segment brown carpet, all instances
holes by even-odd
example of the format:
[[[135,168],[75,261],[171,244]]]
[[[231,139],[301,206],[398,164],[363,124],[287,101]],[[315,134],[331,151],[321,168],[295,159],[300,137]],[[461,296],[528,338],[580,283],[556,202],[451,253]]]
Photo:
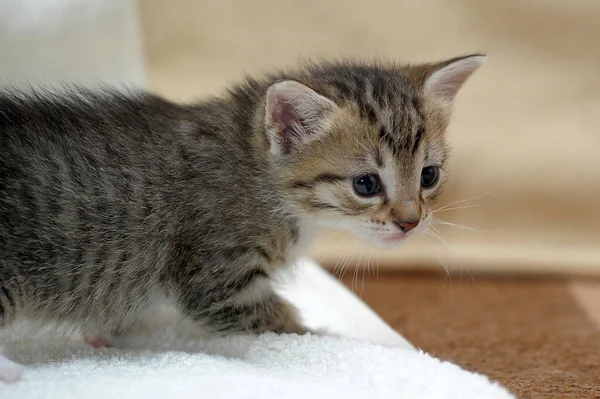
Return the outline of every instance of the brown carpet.
[[[363,285],[361,272],[358,284],[355,279],[354,290],[391,325],[417,346],[437,357],[455,362],[469,370],[481,372],[502,383],[520,398],[600,398],[600,325],[593,320],[600,312],[600,301],[594,301],[600,297],[600,281],[579,281],[566,278],[518,277],[475,277],[476,284],[468,275],[452,276],[452,283],[444,275],[407,273],[379,274],[379,276],[366,276]],[[349,286],[353,286],[351,270],[343,280]]]

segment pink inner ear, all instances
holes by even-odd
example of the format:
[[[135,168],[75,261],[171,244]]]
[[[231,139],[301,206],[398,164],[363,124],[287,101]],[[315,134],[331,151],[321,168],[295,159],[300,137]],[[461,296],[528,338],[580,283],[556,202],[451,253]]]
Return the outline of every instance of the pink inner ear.
[[[295,109],[292,105],[281,98],[277,98],[276,106],[273,109],[271,115],[272,128],[276,129],[277,133],[281,136],[284,150],[287,154],[292,150],[294,139],[296,139],[299,135],[297,131],[298,127],[301,126],[302,122]]]
[[[459,70],[457,71],[452,71],[455,73],[449,73],[441,79],[433,89],[440,95],[449,99],[453,99],[456,95],[459,90],[471,74],[471,71]]]
[[[454,62],[442,68],[431,75],[425,83],[425,89],[434,94],[450,101],[452,101],[459,90],[470,76],[480,67],[485,60],[485,56],[472,56]]]
[[[271,86],[267,93],[266,116],[270,139],[277,148],[272,147],[273,152],[280,152],[289,153],[312,139],[314,135],[320,133],[326,119],[336,107],[332,101],[318,94],[309,88],[297,82],[291,81],[284,81]]]

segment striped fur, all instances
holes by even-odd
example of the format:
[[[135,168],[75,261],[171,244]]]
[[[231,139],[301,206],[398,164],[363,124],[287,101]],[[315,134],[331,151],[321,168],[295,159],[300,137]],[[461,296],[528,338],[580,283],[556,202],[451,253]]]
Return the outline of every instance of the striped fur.
[[[147,93],[91,92],[74,88],[60,95],[40,92],[26,94],[5,90],[0,95],[0,323],[8,324],[20,314],[43,321],[55,320],[79,325],[86,334],[107,335],[123,334],[137,321],[157,290],[174,301],[185,314],[214,332],[305,332],[292,307],[272,291],[269,281],[276,269],[294,262],[310,239],[310,226],[317,224],[346,227],[362,235],[378,234],[394,228],[390,218],[412,213],[422,219],[439,188],[425,192],[417,184],[424,164],[446,165],[447,155],[444,133],[450,114],[450,103],[424,90],[426,79],[449,63],[409,66],[340,62],[310,65],[294,71],[247,80],[220,97],[191,105],[178,105]],[[286,155],[271,155],[265,124],[265,94],[273,83],[293,79],[337,105],[319,138]],[[352,177],[369,172],[381,174],[386,191],[376,198],[359,198],[352,189]]]

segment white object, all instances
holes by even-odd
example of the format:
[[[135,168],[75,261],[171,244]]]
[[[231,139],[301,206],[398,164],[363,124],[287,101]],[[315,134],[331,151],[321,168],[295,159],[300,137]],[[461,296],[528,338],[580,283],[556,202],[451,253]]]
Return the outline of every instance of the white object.
[[[289,273],[282,273],[277,291],[295,305],[300,311],[305,325],[314,330],[321,330],[331,334],[344,336],[382,345],[406,349],[415,350],[414,346],[405,339],[388,325],[372,310],[346,287],[315,263],[304,259]]]
[[[139,345],[148,349],[137,350],[95,349],[75,340],[51,340],[19,341],[20,333],[16,332],[7,337],[10,357],[25,365],[23,379],[18,383],[0,385],[0,399],[58,398],[64,399],[95,398],[163,398],[173,396],[179,399],[194,398],[370,398],[421,398],[500,399],[515,398],[502,387],[490,381],[484,376],[466,371],[451,363],[441,361],[414,349],[342,285],[323,271],[314,262],[304,261],[294,270],[295,280],[283,274],[281,291],[301,309],[303,316],[310,326],[386,345],[379,345],[344,337],[263,335],[259,337],[243,336],[211,339],[191,334],[192,330],[183,323],[174,326],[171,319],[157,314],[155,331]]]
[[[0,84],[44,86],[59,85],[64,82],[93,86],[103,83],[128,87],[143,87],[145,83],[145,72],[142,43],[137,12],[137,2],[133,0],[0,0]]]

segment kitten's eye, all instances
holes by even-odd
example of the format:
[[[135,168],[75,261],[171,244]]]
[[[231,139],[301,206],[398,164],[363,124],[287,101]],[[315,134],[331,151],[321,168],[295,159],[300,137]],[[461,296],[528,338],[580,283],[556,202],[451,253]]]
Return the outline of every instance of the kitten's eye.
[[[354,188],[357,193],[362,196],[372,196],[380,192],[381,190],[380,180],[378,176],[374,174],[367,174],[354,178],[353,183]]]
[[[434,186],[438,182],[439,178],[439,168],[435,166],[429,166],[422,169],[422,173],[420,179],[421,187],[426,189]]]

